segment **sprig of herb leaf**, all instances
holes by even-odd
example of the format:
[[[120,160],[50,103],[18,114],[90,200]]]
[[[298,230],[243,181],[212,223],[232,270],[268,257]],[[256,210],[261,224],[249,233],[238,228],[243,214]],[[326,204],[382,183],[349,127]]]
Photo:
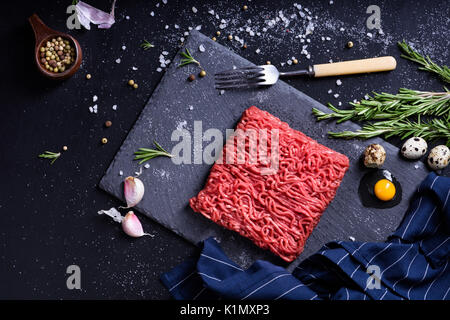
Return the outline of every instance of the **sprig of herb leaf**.
[[[183,57],[180,61],[180,65],[179,63],[178,67],[184,66],[190,64],[196,64],[199,66],[200,66],[200,62],[195,59],[191,54],[189,50],[186,48],[184,52],[182,51],[181,50],[180,55]]]
[[[139,148],[138,151],[134,152],[135,157],[134,160],[140,160],[139,164],[141,164],[149,160],[159,156],[173,157],[173,155],[168,152],[163,148],[155,141],[154,142],[156,149],[144,148]]]
[[[415,62],[423,66],[418,69],[434,73],[439,75],[442,80],[450,84],[450,69],[447,65],[440,66],[431,60],[430,56],[423,56],[413,49],[403,40],[402,42],[398,42],[398,46],[403,53],[401,57]]]
[[[154,47],[154,45],[149,42],[150,41],[145,40],[144,41],[141,45],[141,47],[145,50],[147,50]]]
[[[62,154],[58,152],[58,153],[47,151],[45,151],[45,152],[39,155],[38,156],[38,157],[48,159],[52,159],[51,164],[53,164],[61,155]]]

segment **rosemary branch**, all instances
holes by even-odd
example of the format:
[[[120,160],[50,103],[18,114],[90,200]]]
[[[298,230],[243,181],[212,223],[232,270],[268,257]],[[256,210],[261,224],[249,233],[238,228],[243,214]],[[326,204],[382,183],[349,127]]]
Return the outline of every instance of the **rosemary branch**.
[[[429,56],[424,57],[413,49],[403,40],[402,42],[398,42],[398,46],[403,53],[401,57],[415,62],[423,66],[418,69],[438,74],[444,82],[450,83],[450,70],[448,66],[444,65],[441,67],[431,60]]]
[[[380,93],[373,93],[373,97],[361,100],[359,103],[348,103],[354,108],[347,110],[338,109],[329,102],[328,107],[334,112],[330,113],[326,113],[314,108],[312,111],[318,120],[337,118],[337,124],[349,120],[363,121],[372,120],[401,119],[405,119],[410,117],[423,115],[440,117],[445,116],[450,114],[450,91],[440,92],[433,92],[419,91],[401,88],[398,94]]]
[[[180,61],[180,65],[179,63],[178,67],[184,66],[191,63],[196,64],[199,66],[200,66],[200,62],[195,59],[194,58],[191,54],[189,50],[186,47],[185,52],[180,52],[180,54],[183,58]]]
[[[168,152],[163,148],[155,141],[154,142],[156,149],[143,148],[139,148],[138,151],[134,152],[135,157],[134,160],[140,160],[139,164],[141,164],[149,160],[159,156],[173,157],[173,155]]]
[[[52,159],[51,164],[52,164],[60,157],[61,153],[56,153],[48,151],[45,151],[45,152],[39,155],[38,156],[38,157],[48,159]]]
[[[329,135],[334,138],[340,138],[349,139],[356,138],[367,139],[378,136],[383,136],[386,138],[393,136],[398,136],[402,139],[412,136],[416,136],[424,138],[426,140],[431,140],[441,138],[447,139],[447,145],[450,145],[450,122],[447,120],[437,119],[433,119],[426,122],[413,122],[404,118],[403,120],[390,120],[367,124],[357,131],[329,132]]]

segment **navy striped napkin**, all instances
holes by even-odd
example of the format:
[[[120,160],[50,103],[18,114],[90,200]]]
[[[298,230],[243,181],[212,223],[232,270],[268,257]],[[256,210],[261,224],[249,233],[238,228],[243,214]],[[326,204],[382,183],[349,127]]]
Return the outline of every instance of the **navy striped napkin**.
[[[283,268],[261,260],[255,262],[252,266],[245,270],[233,262],[225,255],[216,241],[211,238],[203,241],[200,256],[188,260],[161,276],[161,280],[175,299],[241,299],[259,299],[270,300],[285,299],[364,300],[368,299],[385,300],[399,300],[403,299],[420,300],[450,300],[450,274],[448,267],[448,261],[450,249],[450,178],[438,176],[431,172],[418,188],[402,221],[395,233],[382,243],[336,241],[328,243],[318,252],[302,262],[291,274]]]

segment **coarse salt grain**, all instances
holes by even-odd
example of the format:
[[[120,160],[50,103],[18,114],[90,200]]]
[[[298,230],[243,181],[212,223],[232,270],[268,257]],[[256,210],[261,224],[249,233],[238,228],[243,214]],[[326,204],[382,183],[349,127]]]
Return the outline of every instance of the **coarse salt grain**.
[[[98,98],[95,94],[93,97],[93,102],[95,102],[99,99]]]
[[[330,94],[332,93],[332,89],[329,89],[327,93]]]
[[[156,15],[155,14],[154,11],[151,11],[150,14],[152,16]]]
[[[342,85],[342,81],[339,79],[335,81],[337,82],[336,83],[338,86]]]
[[[192,7],[192,9],[193,13],[197,13],[198,11],[199,10],[195,7]]]
[[[199,47],[199,51],[201,52],[205,52],[205,48],[203,44],[200,44]]]
[[[138,68],[134,66],[132,66],[132,70],[136,71],[137,69],[138,71]]]
[[[126,50],[126,46],[124,44],[122,47],[122,50]]]
[[[334,94],[334,97],[337,98],[339,97],[339,94],[335,93],[337,94]]]
[[[144,168],[148,169],[149,167],[150,169],[150,163],[149,165],[148,163],[144,165]]]
[[[117,110],[117,105],[113,105],[112,108],[113,110]]]
[[[123,175],[123,171],[121,169],[119,172],[120,177],[121,176]]]
[[[162,72],[162,68],[159,67],[155,70],[158,72]]]
[[[119,58],[114,61],[118,64],[122,63],[121,62],[121,59]]]

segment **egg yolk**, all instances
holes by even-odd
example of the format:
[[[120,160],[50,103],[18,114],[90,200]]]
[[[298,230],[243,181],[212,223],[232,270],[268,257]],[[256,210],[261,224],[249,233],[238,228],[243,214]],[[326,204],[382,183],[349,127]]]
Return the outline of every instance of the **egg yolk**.
[[[374,189],[375,196],[379,199],[383,201],[388,201],[394,198],[396,191],[394,184],[390,181],[386,179],[381,179],[375,184]]]

